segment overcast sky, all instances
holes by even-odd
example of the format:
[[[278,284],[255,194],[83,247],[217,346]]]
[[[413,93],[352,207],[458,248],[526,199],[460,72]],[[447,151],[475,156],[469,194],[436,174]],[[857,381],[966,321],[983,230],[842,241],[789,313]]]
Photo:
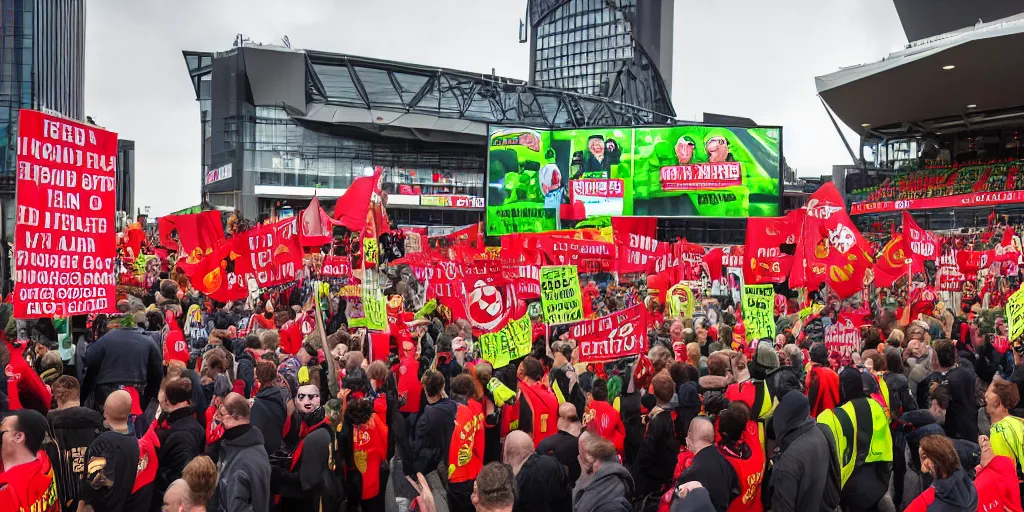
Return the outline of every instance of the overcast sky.
[[[529,59],[528,44],[518,44],[518,20],[525,15],[525,0],[88,0],[86,63],[86,111],[96,122],[136,142],[136,206],[150,206],[155,216],[200,203],[200,134],[199,111],[181,50],[211,51],[228,50],[238,32],[264,44],[280,44],[281,35],[289,35],[293,48],[321,50],[486,73],[494,67],[499,75],[527,80]],[[732,0],[728,2],[675,1],[673,101],[679,118],[699,120],[703,112],[737,115],[784,127],[784,155],[801,176],[829,174],[833,164],[850,163],[850,158],[817,97],[813,78],[847,66],[877,60],[907,43],[891,0]],[[852,145],[858,138],[846,131]]]

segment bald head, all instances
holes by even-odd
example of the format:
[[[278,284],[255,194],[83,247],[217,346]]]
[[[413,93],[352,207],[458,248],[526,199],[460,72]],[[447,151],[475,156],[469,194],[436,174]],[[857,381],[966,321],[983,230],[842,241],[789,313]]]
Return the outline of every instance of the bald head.
[[[250,423],[250,406],[248,400],[240,394],[232,392],[226,395],[218,413],[225,428],[229,429],[239,425]]]
[[[517,474],[519,469],[529,456],[534,453],[534,444],[532,439],[529,434],[519,430],[515,430],[508,434],[505,440],[503,462],[513,467],[515,473]]]
[[[690,424],[687,439],[687,447],[694,455],[702,449],[712,445],[715,439],[715,432],[713,423],[706,417],[701,416],[693,419]]]
[[[108,395],[104,403],[104,417],[109,425],[113,426],[127,423],[131,410],[132,401],[131,396],[126,390],[117,390]]]
[[[191,493],[187,483],[182,479],[177,479],[170,484],[166,490],[163,497],[163,510],[177,511],[181,509],[188,511],[192,510]]]
[[[579,436],[581,427],[579,415],[575,405],[570,402],[565,402],[559,405],[558,414],[557,426],[560,431],[564,431],[574,436]]]

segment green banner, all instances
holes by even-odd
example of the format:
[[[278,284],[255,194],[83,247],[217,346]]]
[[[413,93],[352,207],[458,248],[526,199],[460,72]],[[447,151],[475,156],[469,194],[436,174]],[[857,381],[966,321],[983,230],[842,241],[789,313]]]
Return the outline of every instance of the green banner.
[[[1006,317],[1009,325],[1008,338],[1011,343],[1019,339],[1024,332],[1024,288],[1021,288],[1010,296],[1007,302],[1005,310]]]
[[[568,265],[566,266],[543,266],[540,270],[540,278],[542,306],[544,321],[550,325],[556,325],[577,322],[583,320],[582,298],[577,270],[575,266]]]
[[[384,331],[388,329],[386,300],[380,290],[372,286],[364,286],[362,292],[362,299],[364,312],[365,316],[366,328],[373,331]]]
[[[487,234],[493,236],[515,233],[543,232],[557,229],[557,210],[552,208],[545,208],[543,203],[518,203],[499,206],[486,209],[487,223]]]
[[[774,287],[769,284],[763,285],[743,285],[743,306],[742,311],[747,343],[766,338],[774,340],[776,327],[774,317],[774,300],[775,294]]]
[[[525,314],[522,318],[510,321],[506,326],[496,333],[487,333],[480,336],[479,341],[482,358],[492,364],[493,368],[497,369],[505,366],[515,359],[528,355],[532,348],[532,328],[529,316]]]

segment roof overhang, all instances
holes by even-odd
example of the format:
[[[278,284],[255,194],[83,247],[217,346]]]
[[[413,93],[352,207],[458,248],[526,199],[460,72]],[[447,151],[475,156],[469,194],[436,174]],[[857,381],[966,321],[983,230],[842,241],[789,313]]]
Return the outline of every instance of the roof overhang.
[[[842,121],[860,135],[884,139],[916,134],[938,133],[1024,123],[1024,66],[1019,65],[1020,49],[1024,47],[1024,14],[989,23],[982,24],[914,43],[878,62],[855,66],[815,78],[818,93]],[[956,66],[947,71],[944,66]]]

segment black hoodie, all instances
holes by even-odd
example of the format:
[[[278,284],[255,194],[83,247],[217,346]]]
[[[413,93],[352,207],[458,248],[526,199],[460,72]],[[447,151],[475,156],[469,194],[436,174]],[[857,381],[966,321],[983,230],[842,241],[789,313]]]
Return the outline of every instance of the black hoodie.
[[[974,484],[967,476],[962,469],[958,469],[948,478],[935,480],[932,486],[935,492],[932,496],[934,500],[927,504],[927,512],[972,512],[978,509],[978,495]],[[914,501],[923,500],[928,501],[930,493],[926,491]]]
[[[824,496],[832,487],[838,494],[838,462],[834,454],[834,438],[830,438],[830,432],[827,428],[819,428],[809,414],[809,404],[806,397],[799,393],[787,393],[773,415],[776,438],[779,442],[779,453],[774,462],[774,468],[770,482],[771,509],[776,512],[828,510]]]
[[[57,490],[65,511],[77,510],[79,494],[79,483],[85,479],[86,462],[85,455],[86,448],[104,431],[102,414],[91,409],[79,406],[65,409],[50,410],[47,415],[49,425],[49,437],[43,446],[53,464],[53,471],[57,484]]]
[[[272,385],[268,385],[261,388],[254,398],[250,415],[250,423],[260,431],[263,437],[267,454],[269,455],[282,448],[282,434],[284,425],[287,420],[287,409],[280,388]]]

